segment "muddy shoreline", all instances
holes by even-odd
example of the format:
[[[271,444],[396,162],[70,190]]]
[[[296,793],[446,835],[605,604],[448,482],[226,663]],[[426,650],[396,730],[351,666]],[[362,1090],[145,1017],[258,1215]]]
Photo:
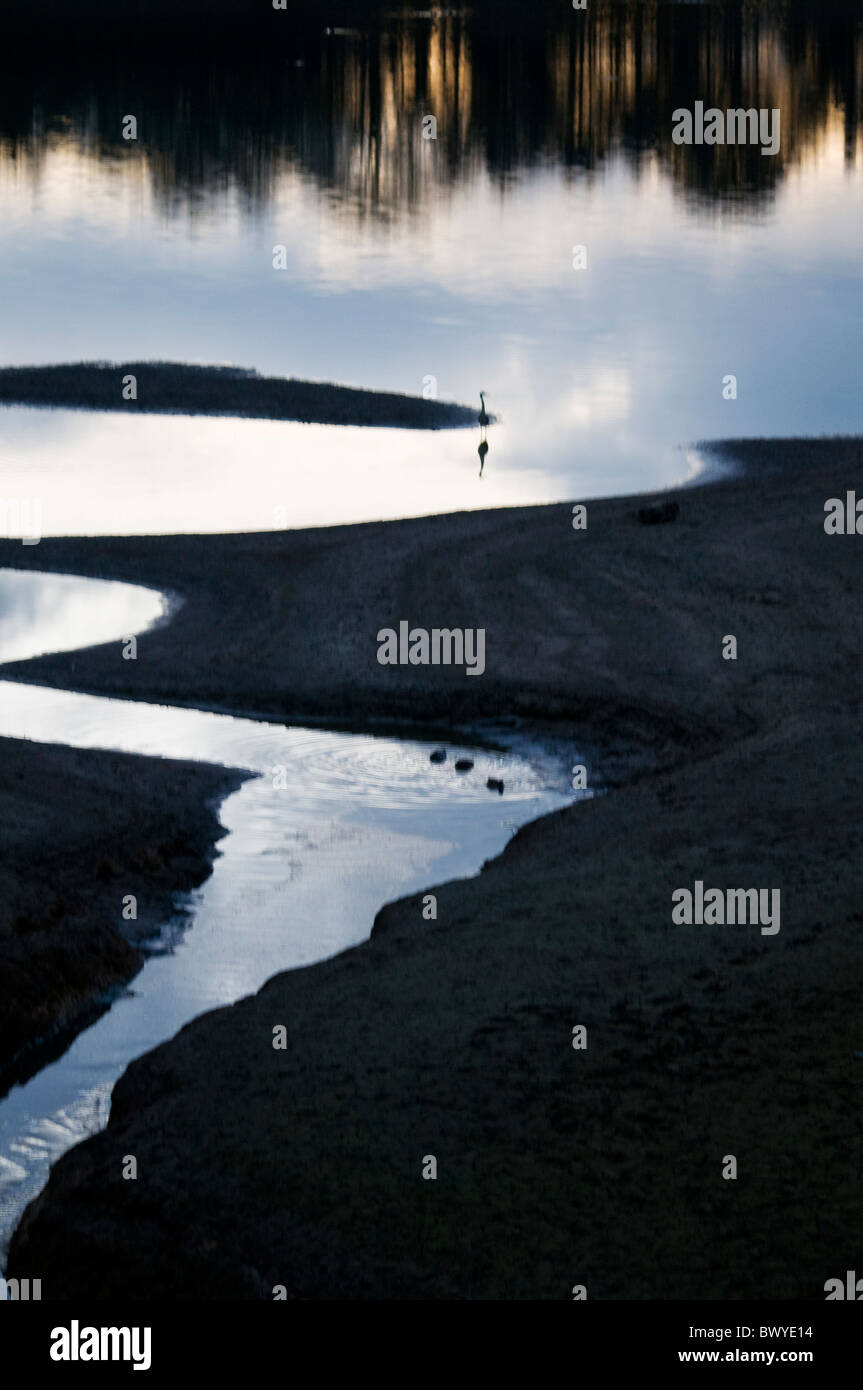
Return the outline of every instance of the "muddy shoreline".
[[[569,505],[267,536],[45,542],[23,563],[172,586],[187,599],[175,623],[142,641],[134,674],[103,649],[27,663],[29,679],[133,697],[216,701],[273,715],[455,719],[531,716],[641,749],[644,776],[523,828],[476,878],[436,886],[438,920],[424,922],[417,896],[382,907],[370,942],[316,966],[275,976],[255,995],[202,1017],[128,1068],[115,1089],[109,1128],[64,1156],[13,1238],[8,1274],[43,1277],[43,1298],[110,1297],[120,1272],[128,1297],[271,1299],[280,1285],[290,1298],[566,1298],[579,1282],[593,1299],[822,1299],[824,1282],[860,1258],[859,998],[860,684],[863,644],[857,538],[824,534],[824,501],[854,488],[863,458],[861,440],[739,441],[729,448],[748,473],[673,494],[681,509],[672,525],[639,526],[632,497],[588,503],[588,530],[572,532]],[[447,668],[378,666],[374,633],[400,619],[487,628],[487,671],[479,681]],[[781,889],[782,929],[672,925],[672,891],[696,882]],[[124,1153],[136,1153],[143,1181],[121,1182]],[[721,1178],[727,1154],[739,1161],[739,1181]],[[272,1049],[274,1025],[287,1027],[288,1048]],[[437,1181],[422,1180],[427,1156],[438,1159]],[[574,1026],[587,1028],[587,1048],[572,1049]],[[737,637],[737,660],[721,656],[727,635]]]
[[[244,780],[245,774],[195,763],[175,762],[3,738],[0,742],[0,808],[4,843],[0,883],[0,1091],[33,1070],[39,1059],[89,1021],[112,991],[129,982],[143,965],[142,947],[173,914],[174,896],[197,886],[209,876],[221,831],[218,804]],[[136,897],[136,918],[123,919],[123,899],[128,893]]]

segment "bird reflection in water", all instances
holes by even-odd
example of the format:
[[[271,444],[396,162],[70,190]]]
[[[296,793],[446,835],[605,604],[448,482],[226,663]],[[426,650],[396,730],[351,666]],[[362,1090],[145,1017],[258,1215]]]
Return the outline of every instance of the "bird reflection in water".
[[[480,426],[481,437],[481,441],[478,447],[478,453],[480,460],[480,466],[479,477],[482,478],[485,461],[489,448],[486,437],[486,432],[489,421],[489,417],[486,410],[484,398],[485,392],[480,392],[481,408],[478,418],[478,422]]]

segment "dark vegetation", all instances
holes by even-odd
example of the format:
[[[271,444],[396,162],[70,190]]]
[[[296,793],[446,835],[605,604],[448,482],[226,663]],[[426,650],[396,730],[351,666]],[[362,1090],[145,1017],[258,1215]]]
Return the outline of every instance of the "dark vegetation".
[[[592,0],[587,12],[573,12],[567,0],[478,0],[465,10],[347,0],[290,0],[286,11],[274,11],[269,0],[233,0],[221,11],[219,0],[44,1],[21,0],[17,26],[6,2],[0,11],[0,49],[13,55],[0,86],[0,158],[36,180],[42,153],[57,140],[98,157],[146,161],[146,177],[166,215],[193,214],[200,196],[222,196],[228,186],[255,208],[267,208],[283,170],[300,170],[326,191],[333,190],[358,221],[372,214],[402,219],[482,169],[506,192],[512,178],[551,161],[577,179],[621,154],[636,173],[659,162],[676,189],[704,204],[723,203],[726,215],[769,206],[788,169],[813,152],[835,107],[843,113],[848,162],[859,146],[863,100],[860,78],[861,4],[789,3],[645,4]],[[671,112],[703,98],[706,73],[717,106],[782,107],[781,149],[766,159],[757,146],[673,146]],[[438,140],[422,141],[420,120],[429,111],[438,119]],[[138,117],[138,141],[121,138],[125,113]]]

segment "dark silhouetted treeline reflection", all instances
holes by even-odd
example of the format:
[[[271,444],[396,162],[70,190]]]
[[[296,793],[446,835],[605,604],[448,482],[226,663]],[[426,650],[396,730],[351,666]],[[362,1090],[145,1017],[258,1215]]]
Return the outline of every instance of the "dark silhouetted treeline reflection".
[[[477,4],[469,11],[380,9],[361,0],[266,11],[231,0],[207,7],[210,21],[183,27],[182,16],[200,13],[199,0],[173,0],[174,31],[157,21],[143,4],[125,9],[125,20],[18,30],[6,11],[4,79],[0,87],[0,175],[10,169],[37,182],[46,153],[62,144],[109,163],[121,178],[137,161],[165,212],[192,213],[202,200],[230,192],[241,195],[249,212],[266,206],[286,172],[304,173],[356,215],[408,216],[484,171],[502,186],[538,166],[557,166],[577,178],[621,152],[637,171],[657,167],[699,205],[735,202],[755,211],[835,121],[842,122],[847,158],[855,158],[860,134],[863,40],[861,5],[643,4],[593,0],[585,13],[557,4]],[[781,109],[781,147],[773,157],[755,145],[677,146],[671,140],[672,112],[700,101],[709,106]],[[122,139],[123,117],[132,113],[139,123],[136,142]],[[436,118],[437,139],[423,139],[424,116]],[[98,12],[101,0],[88,0],[87,12]]]

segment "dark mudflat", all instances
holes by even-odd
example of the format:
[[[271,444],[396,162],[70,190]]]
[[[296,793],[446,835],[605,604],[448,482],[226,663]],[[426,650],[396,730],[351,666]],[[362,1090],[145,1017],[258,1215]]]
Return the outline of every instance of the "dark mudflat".
[[[591,1299],[823,1298],[824,1280],[859,1266],[860,1078],[860,799],[861,537],[824,534],[824,500],[858,486],[863,458],[860,440],[735,444],[751,473],[683,493],[675,525],[641,526],[633,498],[590,502],[588,530],[573,533],[569,505],[269,536],[45,543],[35,562],[175,585],[188,599],[174,623],[152,635],[128,694],[221,700],[248,711],[331,710],[345,717],[519,713],[617,737],[622,752],[611,792],[525,826],[477,877],[436,886],[437,920],[425,920],[421,894],[382,909],[371,942],[313,967],[276,976],[255,996],[204,1016],[129,1068],[117,1086],[108,1129],[63,1157],[15,1235],[8,1273],[45,1272],[43,1298],[128,1297],[270,1299],[280,1283],[295,1297],[560,1298],[583,1282]],[[484,625],[488,667],[480,680],[444,667],[379,667],[374,634],[406,613],[418,624]],[[695,882],[782,889],[782,931],[672,924],[672,893]],[[95,652],[76,656],[74,681],[117,694],[118,673]],[[31,663],[48,680],[69,679],[70,658]],[[138,1156],[140,1181],[122,1182],[122,1156]],[[722,1181],[726,1154],[738,1157],[740,1181]],[[288,1027],[288,1049],[272,1050],[273,1025]],[[422,1180],[424,1156],[437,1157],[438,1181]],[[726,635],[738,637],[737,661],[722,659]],[[586,1027],[587,1048],[572,1048],[576,1026]]]

